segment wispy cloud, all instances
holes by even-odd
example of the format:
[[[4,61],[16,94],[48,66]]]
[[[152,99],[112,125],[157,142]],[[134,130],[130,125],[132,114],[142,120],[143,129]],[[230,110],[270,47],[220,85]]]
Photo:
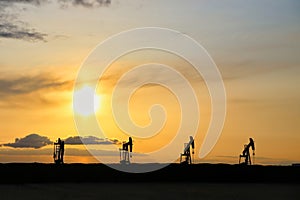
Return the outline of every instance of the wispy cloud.
[[[111,0],[58,0],[58,1],[62,6],[63,8],[68,7],[71,5],[76,6],[80,6],[88,8],[92,8],[102,6],[107,6],[111,4]]]
[[[29,4],[40,5],[42,3],[47,2],[47,0],[0,0],[0,2],[6,4],[6,5],[8,4],[12,5],[10,4],[19,3],[25,3]]]
[[[19,19],[20,18],[18,14],[21,11],[23,11],[22,6],[27,5],[32,5],[38,7],[51,2],[52,1],[46,0],[0,0],[0,38],[13,39],[23,40],[32,42],[41,41],[47,42],[46,37],[49,35],[38,31],[34,28],[29,28],[28,24]],[[81,6],[87,8],[93,8],[103,6],[107,6],[111,4],[111,0],[57,0],[57,1],[63,9],[72,6]]]
[[[59,100],[60,104],[64,99],[54,99],[47,96],[50,92],[57,92],[55,93],[66,91],[71,91],[73,84],[73,80],[62,80],[58,78],[54,77],[50,74],[39,74],[34,76],[32,75],[14,77],[6,76],[0,76],[0,107],[6,108],[17,107],[23,107],[34,106],[57,103]]]
[[[36,31],[34,28],[28,28],[28,24],[18,19],[19,17],[18,12],[19,14],[20,10],[17,4],[31,4],[37,6],[41,5],[41,4],[46,1],[36,0],[0,0],[0,37],[8,39],[16,39],[28,41],[32,42],[39,41],[46,41],[45,37],[46,39],[47,34]]]
[[[0,98],[4,98],[13,95],[18,95],[30,93],[38,91],[44,89],[57,89],[70,88],[72,83],[71,81],[61,81],[48,75],[40,74],[41,75],[33,76],[23,76],[14,78],[0,77]]]
[[[34,29],[29,29],[24,26],[23,23],[16,23],[14,24],[10,22],[2,22],[0,25],[0,37],[5,38],[17,39],[24,40],[32,42],[39,41],[46,41],[45,38],[48,35],[43,33],[38,32]]]
[[[111,0],[57,0],[58,3],[64,5],[82,6],[85,7],[89,8],[101,6],[107,6],[111,4]],[[19,3],[26,4],[31,4],[37,6],[52,2],[49,0],[0,0],[0,3],[7,6]]]

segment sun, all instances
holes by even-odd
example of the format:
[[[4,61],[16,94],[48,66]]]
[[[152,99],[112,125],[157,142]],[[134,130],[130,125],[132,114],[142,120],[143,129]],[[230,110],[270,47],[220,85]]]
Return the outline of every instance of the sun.
[[[100,95],[95,94],[93,89],[89,86],[85,86],[80,89],[74,92],[73,101],[73,109],[75,113],[84,116],[88,116],[98,111],[100,107],[100,102],[101,100]],[[91,98],[94,98],[94,104],[93,106],[91,102]]]

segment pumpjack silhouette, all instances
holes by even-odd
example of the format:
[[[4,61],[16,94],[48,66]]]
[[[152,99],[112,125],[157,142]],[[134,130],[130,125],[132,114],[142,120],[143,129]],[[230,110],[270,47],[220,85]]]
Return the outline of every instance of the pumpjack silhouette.
[[[63,164],[64,162],[64,141],[62,141],[59,137],[57,141],[57,142],[54,143],[54,151],[53,156],[55,165],[56,164]]]
[[[194,150],[195,146],[194,140],[192,136],[190,136],[190,140],[189,143],[184,143],[184,150],[182,154],[180,154],[180,164],[192,164],[191,151],[190,147],[192,147],[192,154],[194,154]]]
[[[251,138],[249,138],[249,144],[245,144],[244,147],[244,149],[242,153],[239,157],[239,164],[250,165],[252,164],[250,153],[250,148],[251,146],[253,153],[253,157],[255,154],[255,149],[254,140]],[[244,162],[241,163],[241,160],[243,157],[244,161]]]
[[[120,153],[120,163],[123,164],[130,164],[130,158],[132,157],[131,152],[132,154],[133,144],[132,139],[133,138],[129,137],[129,141],[127,142],[123,142],[122,146],[123,147],[119,149]]]

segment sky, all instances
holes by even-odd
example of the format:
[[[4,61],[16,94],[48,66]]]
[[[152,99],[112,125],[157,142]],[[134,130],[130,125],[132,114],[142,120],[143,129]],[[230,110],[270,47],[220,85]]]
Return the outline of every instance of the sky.
[[[298,0],[223,0],[195,0],[187,1],[167,0],[163,1],[153,0],[109,0],[52,0],[0,0],[0,145],[0,162],[52,162],[52,142],[59,137],[65,139],[81,136],[96,136],[99,144],[90,144],[99,154],[114,157],[114,162],[118,162],[118,150],[121,141],[125,141],[130,134],[124,133],[116,123],[111,108],[112,92],[122,75],[135,67],[143,64],[158,63],[170,66],[184,75],[195,90],[200,110],[200,121],[195,140],[197,162],[230,163],[237,163],[239,155],[250,136],[256,141],[256,164],[288,164],[300,162],[300,127],[299,123],[300,115],[300,78],[300,16],[299,12],[300,4]],[[82,104],[73,107],[73,95],[85,96],[91,89],[87,83],[80,88],[75,87],[77,74],[92,51],[102,42],[120,32],[142,27],[159,27],[175,30],[192,38],[204,47],[219,69],[226,90],[226,116],[221,136],[212,150],[204,159],[197,156],[209,125],[212,109],[209,92],[203,78],[193,68],[189,62],[169,52],[148,49],[132,52],[122,56],[113,62],[103,76],[99,78],[95,103],[97,120],[105,134],[105,138],[94,129],[78,130],[74,121],[74,116],[79,116],[87,125],[92,122],[89,104],[86,109]],[[134,123],[143,126],[164,119],[160,116],[152,120],[148,112],[150,107],[155,104],[162,104],[167,117],[163,126],[156,124],[152,126],[157,132],[147,139],[133,137],[136,163],[145,159],[144,153],[158,150],[171,141],[180,125],[181,113],[176,96],[165,87],[150,84],[135,91],[130,101],[120,98],[116,100],[118,107],[129,106],[130,116]],[[152,73],[142,74],[134,73],[121,84],[121,90],[125,90],[136,80],[144,79],[150,82],[161,75],[161,80],[180,89],[183,85],[171,75],[164,75],[164,70],[158,70]],[[68,143],[66,150],[66,162],[100,162],[86,151],[85,145]],[[171,153],[179,156],[181,152],[177,148]],[[188,139],[175,145],[181,148]],[[114,51],[112,47],[107,49],[108,54]],[[160,160],[167,159],[168,155],[163,155]],[[103,59],[100,54],[98,60]]]

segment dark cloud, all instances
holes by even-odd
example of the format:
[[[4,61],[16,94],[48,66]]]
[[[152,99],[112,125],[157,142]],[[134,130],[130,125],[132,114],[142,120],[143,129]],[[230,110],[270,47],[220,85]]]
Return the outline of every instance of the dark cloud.
[[[71,5],[76,6],[80,6],[88,8],[98,7],[103,6],[107,6],[111,4],[111,0],[58,0],[62,7],[67,7]]]
[[[19,25],[8,22],[0,23],[0,37],[4,38],[17,39],[24,40],[32,42],[39,41],[46,41],[45,38],[48,35],[36,31],[35,29],[29,29],[22,25]]]
[[[48,74],[48,76],[41,74],[43,75],[31,76],[26,76],[18,77],[14,78],[0,77],[0,97],[1,99],[7,97],[15,95],[19,95],[31,93],[41,90],[46,89],[60,89],[67,88],[71,87],[72,83],[71,81],[61,81],[55,78],[50,77]]]
[[[41,3],[45,1],[35,0],[11,0],[13,1],[5,0],[0,0],[0,37],[2,38],[23,40],[32,42],[41,41],[46,41],[45,37],[46,39],[47,34],[36,31],[34,28],[29,28],[28,24],[18,19],[19,18],[17,13],[22,12],[16,4],[22,3],[25,4],[31,4],[37,6],[41,5]]]
[[[93,136],[89,136],[83,137],[79,136],[75,136],[73,137],[69,137],[66,139],[65,140],[65,144],[78,145],[87,144],[85,145],[94,144],[99,144],[106,145],[115,144],[119,144],[120,142],[116,139],[106,139],[100,138]]]
[[[28,135],[23,138],[16,138],[14,143],[10,143],[2,144],[3,146],[7,146],[15,148],[35,148],[35,149],[43,147],[54,143],[49,138],[45,136],[41,136],[37,134],[31,134],[29,135]],[[89,145],[106,145],[117,144],[121,144],[120,140],[114,139],[106,139],[100,138],[93,136],[88,136],[84,137],[78,136],[72,136],[65,139],[63,139],[65,143],[65,144],[74,145],[80,145],[84,144]]]
[[[47,3],[52,2],[48,0],[0,0],[0,38],[13,39],[23,40],[32,42],[41,41],[47,42],[46,41],[47,34],[40,32],[33,28],[29,28],[28,24],[20,20],[18,14],[22,9],[22,7],[20,11],[20,6],[27,4],[35,6],[40,6]],[[80,6],[88,8],[91,8],[103,6],[107,6],[111,4],[111,0],[56,0],[62,6],[60,7],[65,8],[71,6]]]
[[[27,4],[40,5],[45,2],[47,2],[47,0],[0,0],[0,3],[5,4],[3,5],[18,3],[23,3]]]
[[[63,6],[69,6],[71,5],[76,6],[80,6],[90,8],[102,6],[107,6],[111,4],[111,0],[57,0],[58,3]],[[42,5],[46,3],[50,3],[52,1],[48,0],[0,0],[0,4],[1,2],[2,6],[6,6],[14,4],[29,4],[33,5],[38,6]]]
[[[41,136],[37,134],[33,133],[33,134],[28,135],[23,138],[16,138],[14,143],[8,143],[0,145],[2,146],[7,146],[15,148],[40,148],[54,143],[49,138],[45,136]],[[102,145],[121,144],[118,139],[106,139],[100,138],[93,136],[88,136],[84,137],[78,136],[72,136],[65,139],[64,140],[65,144],[74,145],[80,145],[84,144],[89,145],[93,144],[96,145]]]
[[[4,144],[2,145],[7,146],[15,148],[35,148],[35,149],[43,147],[47,145],[52,144],[52,142],[48,137],[37,135],[39,134],[31,134],[29,135],[28,135],[23,138],[16,138],[14,143],[10,143]]]

